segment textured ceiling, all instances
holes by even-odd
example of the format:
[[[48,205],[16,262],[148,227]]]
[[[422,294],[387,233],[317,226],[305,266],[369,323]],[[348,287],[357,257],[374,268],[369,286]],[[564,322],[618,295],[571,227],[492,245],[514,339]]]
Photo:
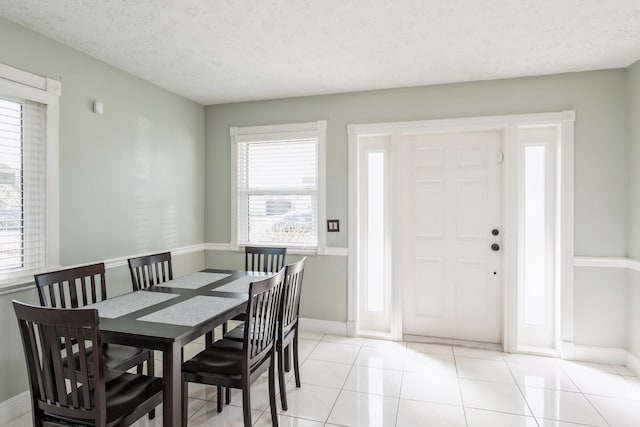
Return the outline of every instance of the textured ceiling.
[[[155,84],[205,105],[240,101],[491,79],[624,67],[640,59],[640,0],[186,0],[0,0],[0,15]]]

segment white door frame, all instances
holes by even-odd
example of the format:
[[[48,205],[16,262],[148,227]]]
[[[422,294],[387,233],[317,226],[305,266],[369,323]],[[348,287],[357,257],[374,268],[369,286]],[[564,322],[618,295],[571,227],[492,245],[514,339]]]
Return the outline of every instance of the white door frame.
[[[561,124],[561,138],[560,154],[561,174],[557,177],[560,181],[559,256],[560,268],[560,302],[559,307],[560,331],[556,346],[557,354],[567,358],[573,352],[573,304],[574,210],[574,110],[548,113],[495,116],[434,120],[348,125],[349,177],[348,223],[349,229],[347,334],[354,337],[358,332],[358,301],[357,294],[358,272],[358,205],[357,201],[358,177],[358,141],[361,136],[382,135],[391,135],[391,168],[397,167],[398,157],[393,152],[402,134],[495,130],[501,130],[505,136],[504,147],[503,247],[504,251],[503,258],[504,266],[503,349],[508,352],[515,352],[517,340],[517,294],[516,290],[517,276],[517,196],[518,175],[515,146],[517,142],[515,138],[517,126],[526,125]],[[402,286],[392,286],[391,332],[389,338],[396,340],[402,339]],[[392,272],[390,277],[395,278],[398,273]]]

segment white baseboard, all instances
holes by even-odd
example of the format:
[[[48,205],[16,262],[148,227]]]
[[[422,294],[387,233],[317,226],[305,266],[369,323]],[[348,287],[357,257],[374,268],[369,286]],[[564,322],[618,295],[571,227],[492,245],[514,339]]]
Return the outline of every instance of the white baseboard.
[[[346,328],[347,336],[352,337],[356,337],[356,331],[357,333],[356,326],[356,322],[354,321],[347,321]]]
[[[500,344],[472,341],[453,339],[423,336],[404,334],[403,339],[404,341],[424,343],[449,345],[489,350],[502,351],[502,345]]]
[[[344,322],[330,321],[317,319],[307,318],[300,318],[300,329],[307,332],[312,332],[328,334],[340,336],[347,336],[347,324]]]
[[[561,346],[561,358],[564,359],[572,360],[574,359],[575,351],[575,343],[572,341],[562,341]]]
[[[626,362],[625,366],[633,373],[637,376],[640,376],[640,358],[639,358],[633,354],[628,351],[627,352],[626,358]]]
[[[30,394],[28,390],[0,403],[0,425],[5,425],[10,421],[27,413],[31,410]]]
[[[598,347],[579,345],[575,345],[574,350],[574,354],[572,360],[617,365],[625,365],[627,362],[627,350],[618,348]]]

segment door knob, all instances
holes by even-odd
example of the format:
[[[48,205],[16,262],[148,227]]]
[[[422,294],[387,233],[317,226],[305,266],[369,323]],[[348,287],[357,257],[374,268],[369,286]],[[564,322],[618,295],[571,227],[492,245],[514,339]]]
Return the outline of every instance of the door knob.
[[[491,250],[494,251],[499,251],[500,249],[500,248],[499,244],[495,243],[491,245]]]

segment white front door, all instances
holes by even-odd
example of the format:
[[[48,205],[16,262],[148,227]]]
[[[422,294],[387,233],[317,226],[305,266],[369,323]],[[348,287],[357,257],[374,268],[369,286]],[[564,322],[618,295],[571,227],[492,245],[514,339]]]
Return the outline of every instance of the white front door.
[[[403,285],[402,322],[404,334],[498,343],[502,342],[502,237],[501,214],[502,175],[501,168],[504,135],[501,130],[407,135],[401,136],[399,177],[401,181],[399,199],[401,215],[399,224],[401,245],[400,259],[397,263]]]

